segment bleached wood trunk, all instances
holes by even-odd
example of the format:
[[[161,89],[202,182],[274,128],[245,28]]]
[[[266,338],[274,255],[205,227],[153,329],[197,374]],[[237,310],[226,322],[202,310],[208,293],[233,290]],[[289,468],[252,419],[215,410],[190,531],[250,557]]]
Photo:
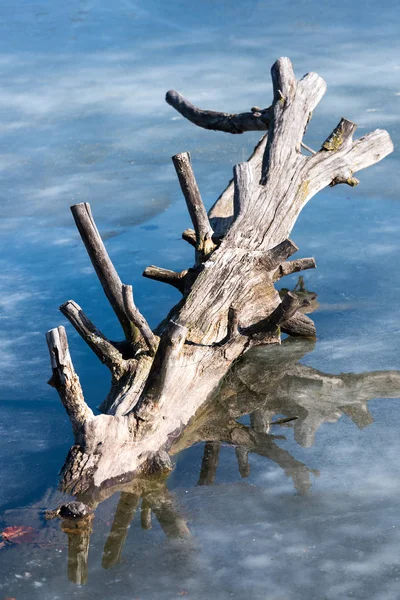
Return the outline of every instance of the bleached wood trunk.
[[[100,281],[125,334],[123,342],[110,342],[74,302],[69,300],[60,309],[100,359],[110,370],[112,378],[111,391],[102,405],[103,414],[95,416],[85,403],[70,357],[64,327],[47,333],[53,371],[51,382],[57,389],[71,419],[76,439],[63,471],[63,488],[73,492],[85,490],[90,485],[110,485],[117,480],[160,468],[159,452],[167,450],[198,409],[213,393],[233,361],[256,344],[280,344],[281,332],[312,337],[316,335],[313,322],[298,310],[302,303],[296,295],[289,293],[281,300],[273,284],[283,275],[315,266],[313,259],[286,261],[298,249],[288,237],[302,208],[319,191],[329,185],[344,183],[353,186],[357,184],[354,173],[379,161],[394,149],[387,131],[377,130],[357,140],[352,140],[356,125],[343,118],[318,151],[304,156],[302,139],[312,113],[325,92],[326,84],[316,73],[310,73],[297,82],[289,59],[281,58],[272,67],[274,97],[271,107],[236,116],[198,110],[175,92],[168,92],[167,101],[199,126],[235,133],[253,129],[268,130],[248,161],[234,167],[234,178],[207,216],[187,153],[176,155],[173,160],[194,228],[185,232],[183,238],[195,246],[195,265],[179,274],[157,267],[147,268],[144,274],[148,277],[169,283],[181,290],[183,298],[153,333],[134,304],[131,287],[123,284],[109,258],[94,221],[88,204],[72,206],[74,218]]]

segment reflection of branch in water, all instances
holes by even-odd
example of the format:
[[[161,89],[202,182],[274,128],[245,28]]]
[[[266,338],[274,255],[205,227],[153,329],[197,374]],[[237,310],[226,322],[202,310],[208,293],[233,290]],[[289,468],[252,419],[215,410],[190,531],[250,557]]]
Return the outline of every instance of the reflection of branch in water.
[[[289,291],[296,294],[302,301],[306,300],[307,302],[303,307],[298,310],[304,313],[310,313],[315,311],[319,307],[318,296],[315,292],[306,289],[304,280],[304,276],[299,276],[298,280],[296,284],[292,290],[289,290],[289,288],[281,288],[279,291],[281,298]]]
[[[275,443],[278,436],[270,435],[269,426],[281,421],[280,416],[297,419],[292,423],[282,423],[293,428],[295,440],[302,446],[312,446],[317,429],[324,423],[337,421],[344,413],[361,429],[374,422],[366,404],[371,398],[400,397],[400,371],[332,375],[323,373],[297,362],[315,347],[313,340],[286,340],[279,348],[259,347],[245,355],[243,359],[236,363],[221,383],[216,394],[205,403],[179,437],[175,438],[168,452],[173,455],[200,442],[206,441],[199,480],[199,485],[211,485],[215,480],[221,444],[234,446],[241,477],[250,475],[249,454],[254,453],[273,461],[292,479],[295,489],[302,495],[311,487],[310,474],[319,475],[318,471],[309,468]],[[152,512],[169,538],[188,537],[189,531],[186,522],[177,510],[174,498],[166,487],[165,480],[155,476],[155,479],[141,478],[100,491],[95,489],[84,494],[81,499],[92,505],[102,501],[117,491],[122,491],[109,538],[106,543],[103,558],[103,567],[108,568],[120,560],[128,529],[140,499],[142,497],[141,524],[143,529],[150,529]],[[91,528],[91,521],[85,529],[75,533],[75,523],[63,522],[63,530],[68,533],[69,545],[68,575],[72,582],[83,583],[87,580],[87,558]],[[238,422],[237,418],[250,414],[250,427]]]
[[[294,422],[294,431],[295,439],[302,447],[309,447],[314,443],[315,433],[324,422],[336,422],[343,413],[349,416],[358,427],[362,428],[372,423],[373,419],[368,410],[367,403],[374,398],[390,397],[395,398],[400,396],[400,371],[367,372],[362,374],[344,374],[334,375],[326,374],[304,365],[297,363],[299,350],[304,346],[301,341],[286,340],[281,346],[280,354],[283,359],[280,370],[273,359],[271,360],[267,349],[260,349],[247,356],[237,364],[235,384],[238,390],[238,405],[246,404],[246,393],[251,394],[253,407],[257,396],[260,409],[265,415],[268,422],[273,414],[282,414],[289,417],[296,415],[300,418]],[[291,357],[297,359],[287,360]]]
[[[277,412],[287,415],[297,413],[301,418],[294,423],[294,433],[295,439],[302,447],[309,447],[313,445],[316,432],[321,425],[326,422],[336,422],[343,413],[350,417],[355,424],[361,429],[373,423],[373,418],[368,410],[367,403],[372,399],[378,397],[397,398],[400,394],[400,372],[373,372],[361,374],[350,374],[328,375],[306,366],[297,364],[293,366],[292,372],[287,374],[281,381],[278,387],[276,399],[271,399],[271,403]]]
[[[151,491],[145,495],[145,499],[159,522],[164,532],[168,538],[182,538],[190,535],[190,532],[186,523],[182,516],[179,515],[173,495],[165,486],[155,491]]]
[[[167,537],[174,538],[188,536],[190,532],[184,519],[178,514],[172,494],[171,494],[164,483],[157,486],[152,486],[149,491],[144,487],[141,511],[141,525],[143,529],[151,529],[151,513],[155,515]],[[122,492],[116,511],[110,533],[104,548],[102,563],[103,568],[107,569],[120,562],[124,545],[127,537],[128,531],[140,501],[140,493]]]
[[[140,500],[140,496],[133,494],[122,492],[118,504],[110,533],[105,545],[103,554],[102,563],[103,568],[107,569],[121,561],[122,550],[124,546],[130,525],[133,519]]]
[[[267,418],[267,411],[257,410],[250,413],[250,423],[253,430],[259,433],[267,432],[266,431],[269,423],[271,419]]]
[[[292,479],[297,490],[303,493],[310,487],[309,473],[313,472],[274,443],[273,436],[266,435],[275,416],[282,415],[289,418],[297,417],[293,424],[295,440],[304,448],[313,445],[316,431],[324,422],[336,422],[342,414],[348,415],[360,429],[374,422],[368,410],[367,402],[375,397],[400,397],[400,372],[395,371],[332,375],[320,372],[297,362],[315,347],[313,341],[288,339],[278,348],[259,347],[246,354],[231,370],[219,387],[218,394],[202,406],[193,420],[171,448],[171,453],[175,454],[195,443],[206,440],[215,444],[221,441],[235,446],[239,470],[242,476],[249,476],[248,452],[255,452],[269,458],[281,466]],[[247,428],[247,432],[241,441],[232,439],[232,433],[242,426],[234,420],[246,414],[250,414],[251,428]]]
[[[340,407],[343,413],[345,414],[356,424],[359,429],[362,429],[372,424],[374,420],[367,407],[367,406],[359,404],[361,405],[348,405]]]
[[[221,444],[212,442],[206,442],[204,447],[204,451],[198,485],[210,485],[214,483],[216,475],[217,467],[218,467]]]
[[[63,520],[61,524],[61,528],[63,532],[67,533],[68,539],[68,579],[75,584],[82,585],[87,583],[88,577],[88,554],[91,534],[93,529],[92,520],[93,522],[93,514],[85,518],[77,521]]]
[[[147,501],[144,499],[142,500],[141,511],[141,521],[140,519],[142,529],[145,530],[150,530],[152,527],[152,517],[151,508]]]
[[[250,468],[248,456],[249,452],[247,449],[241,446],[236,446],[235,451],[236,456],[238,465],[238,469],[240,474],[242,478],[247,478],[250,474]]]
[[[268,458],[280,466],[284,471],[287,476],[292,478],[295,489],[301,494],[305,494],[311,486],[310,473],[315,471],[309,469],[302,463],[298,461],[287,451],[281,448],[274,442],[274,438],[270,434],[255,431],[250,427],[235,423],[235,425],[229,433],[229,437],[226,441],[230,443],[238,444],[243,449],[248,452],[257,454]]]

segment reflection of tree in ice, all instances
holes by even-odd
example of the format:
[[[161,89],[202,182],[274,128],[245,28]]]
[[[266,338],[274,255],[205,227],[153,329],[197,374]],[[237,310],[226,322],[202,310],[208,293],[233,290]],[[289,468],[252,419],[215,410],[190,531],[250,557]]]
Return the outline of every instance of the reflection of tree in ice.
[[[294,486],[299,493],[305,493],[311,486],[310,473],[319,474],[304,465],[275,443],[276,436],[271,433],[271,425],[280,420],[280,415],[294,420],[281,425],[293,426],[295,440],[302,447],[312,447],[316,431],[325,422],[336,422],[342,414],[347,414],[360,429],[374,422],[366,403],[376,397],[400,397],[400,371],[381,371],[353,374],[329,375],[298,363],[300,359],[314,348],[315,342],[290,338],[272,352],[269,347],[259,347],[250,352],[232,368],[220,387],[217,397],[210,400],[199,412],[174,445],[171,451],[176,452],[197,442],[207,440],[203,460],[199,484],[211,484],[214,480],[218,462],[219,446],[221,442],[235,446],[239,470],[244,478],[250,473],[247,457],[249,453],[255,453],[268,458],[280,466],[293,481]],[[237,418],[250,414],[250,426],[238,423]]]
[[[325,422],[335,422],[345,413],[361,429],[374,422],[366,404],[375,397],[400,397],[400,371],[380,371],[358,374],[329,375],[299,363],[300,359],[314,349],[315,341],[289,338],[279,348],[257,347],[235,364],[221,383],[217,393],[203,405],[191,422],[173,444],[169,453],[174,455],[200,442],[205,442],[204,453],[199,476],[199,485],[210,485],[214,483],[218,466],[221,445],[230,445],[235,449],[240,475],[245,478],[251,473],[247,455],[254,453],[269,459],[279,466],[292,481],[298,493],[305,494],[311,486],[310,474],[318,475],[319,471],[308,468],[275,442],[285,437],[277,434],[277,427],[293,427],[295,440],[300,446],[309,447],[313,444],[316,431]],[[164,474],[134,479],[103,490],[94,488],[78,497],[93,508],[117,492],[121,494],[109,535],[104,548],[102,566],[107,569],[120,562],[129,527],[141,503],[140,520],[143,530],[150,529],[155,517],[168,538],[190,538],[188,527],[178,508],[175,496],[166,486],[171,467],[167,453],[160,453],[157,466]],[[92,525],[92,517],[77,523],[63,520],[61,529],[68,534],[69,557],[68,562],[68,575],[70,580],[80,584],[87,581],[87,561]],[[237,419],[249,414],[251,424],[245,425]]]

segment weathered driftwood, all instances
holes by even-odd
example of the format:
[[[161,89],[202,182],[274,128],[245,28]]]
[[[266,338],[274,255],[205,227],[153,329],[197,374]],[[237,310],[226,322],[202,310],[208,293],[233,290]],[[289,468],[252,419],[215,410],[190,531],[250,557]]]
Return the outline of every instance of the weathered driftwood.
[[[288,294],[281,300],[274,286],[275,281],[288,273],[315,266],[312,258],[286,262],[298,249],[288,237],[302,208],[322,188],[339,183],[355,184],[354,173],[379,161],[394,149],[388,133],[379,129],[354,141],[352,137],[356,126],[343,118],[318,151],[309,156],[302,155],[302,139],[312,113],[325,92],[326,84],[316,73],[310,73],[297,82],[289,59],[281,58],[272,66],[273,104],[266,110],[255,109],[242,115],[228,115],[199,111],[175,93],[168,93],[167,100],[184,115],[200,126],[235,133],[257,129],[268,131],[248,161],[234,168],[234,178],[207,216],[193,173],[188,153],[178,154],[173,159],[195,232],[185,232],[183,237],[196,247],[195,264],[187,272],[176,274],[154,267],[144,272],[147,276],[174,284],[183,294],[182,299],[153,333],[133,302],[131,288],[122,283],[108,255],[95,224],[88,203],[72,207],[74,218],[96,272],[125,334],[122,342],[109,341],[71,300],[61,310],[111,373],[111,391],[101,407],[104,414],[95,416],[86,405],[69,357],[65,336],[60,336],[60,328],[48,334],[53,370],[53,380],[73,424],[75,440],[63,472],[64,489],[83,490],[93,482],[98,485],[136,473],[144,473],[159,468],[158,451],[168,449],[199,407],[210,397],[233,361],[252,347],[261,344],[279,344],[281,331],[294,335],[315,336],[315,328],[310,318],[300,312],[301,302],[297,294]]]

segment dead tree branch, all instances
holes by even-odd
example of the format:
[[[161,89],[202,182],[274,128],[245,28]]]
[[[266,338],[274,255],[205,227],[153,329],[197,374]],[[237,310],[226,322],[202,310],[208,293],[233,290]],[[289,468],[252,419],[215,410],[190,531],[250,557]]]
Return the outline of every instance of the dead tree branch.
[[[143,275],[144,277],[165,283],[171,285],[177,289],[183,294],[185,290],[185,278],[188,273],[188,270],[177,272],[159,267],[151,265],[144,270]]]
[[[154,356],[158,346],[158,342],[156,337],[153,333],[146,320],[137,308],[133,299],[133,291],[132,286],[123,284],[122,287],[122,292],[125,311],[126,314],[130,320],[140,332],[148,348],[150,355]]]
[[[274,274],[274,281],[281,279],[281,278],[290,274],[308,269],[316,268],[315,258],[304,258],[291,261],[283,262],[278,268]]]
[[[200,258],[200,261],[205,258],[216,248],[212,238],[214,233],[211,227],[207,213],[201,197],[199,189],[192,170],[190,154],[186,152],[173,156],[172,158],[183,194],[185,198],[186,202],[196,235],[196,248]]]
[[[122,293],[122,283],[115,268],[110,259],[92,216],[90,205],[87,203],[81,203],[71,207],[71,211],[80,234],[97,275],[107,297],[120,323],[125,334],[127,341],[134,342],[138,339],[138,331],[129,319],[125,311],[125,306]]]
[[[66,332],[64,326],[59,327],[48,331],[46,335],[47,343],[50,355],[51,365],[53,374],[49,382],[51,386],[55,387],[59,394],[62,403],[70,419],[74,433],[77,434],[86,422],[94,417],[93,412],[85,402],[79,378],[75,372],[69,352],[68,342]]]
[[[72,300],[70,300],[60,306],[59,310],[64,314],[80,335],[100,360],[110,368],[113,368],[115,363],[122,361],[122,356],[120,352],[89,319],[78,304]]]
[[[175,90],[169,90],[166,95],[166,101],[184,117],[196,125],[206,129],[220,131],[235,134],[239,134],[249,131],[263,131],[268,129],[270,120],[270,109],[258,109],[253,112],[249,112],[238,114],[231,114],[199,109],[192,104]]]

